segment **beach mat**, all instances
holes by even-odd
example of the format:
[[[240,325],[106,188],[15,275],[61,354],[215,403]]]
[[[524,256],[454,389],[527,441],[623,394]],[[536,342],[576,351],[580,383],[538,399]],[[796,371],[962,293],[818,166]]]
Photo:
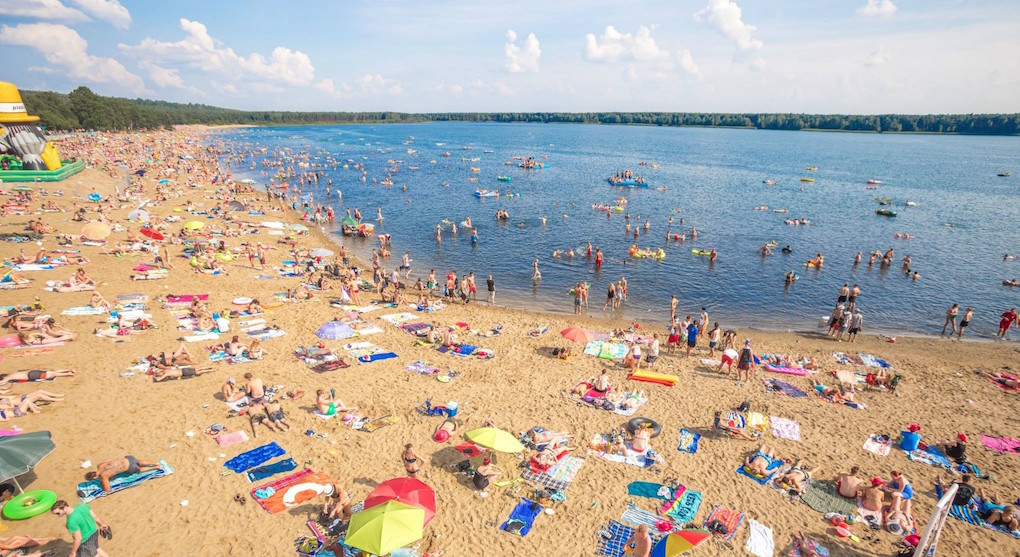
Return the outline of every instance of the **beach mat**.
[[[383,353],[367,354],[358,357],[358,361],[364,363],[369,363],[389,359],[398,358],[397,354],[390,352]]]
[[[847,517],[857,512],[857,500],[844,498],[838,494],[835,482],[827,480],[813,480],[804,490],[800,497],[801,501],[817,512],[824,514],[831,512],[835,512]]]
[[[749,536],[745,545],[745,550],[757,557],[774,557],[775,547],[772,529],[760,523],[753,519],[749,519],[748,524],[750,531]]]
[[[982,519],[976,510],[976,507],[980,507],[981,501],[980,497],[975,496],[971,498],[975,508],[968,506],[951,505],[949,516],[961,521],[984,528],[998,531],[1016,538],[1020,538],[1020,533],[1011,532],[1003,527],[990,525]],[[944,495],[942,490],[937,484],[935,487],[937,497],[941,498]]]
[[[677,496],[662,513],[669,517],[679,524],[685,524],[692,521],[700,508],[702,501],[702,493],[700,492],[687,489],[682,486],[675,491]]]
[[[149,480],[173,474],[174,470],[164,461],[160,461],[161,468],[154,470],[127,475],[121,474],[113,477],[110,482],[110,492],[104,491],[99,478],[78,484],[77,493],[83,502],[87,503],[104,496],[134,487]]]
[[[249,438],[246,432],[242,430],[239,430],[234,432],[219,434],[214,438],[220,447],[225,448],[240,443],[248,441]]]
[[[635,529],[625,525],[615,520],[610,520],[608,524],[600,531],[599,543],[597,549],[597,554],[609,557],[624,557],[624,543],[634,534]]]
[[[656,499],[660,499],[669,501],[673,501],[673,490],[669,487],[658,483],[639,481],[629,483],[627,489],[628,495]]]
[[[908,451],[906,455],[909,460],[923,463],[938,467],[942,467],[948,469],[953,469],[952,464],[944,454],[937,448],[933,445],[929,445],[923,450],[919,449]]]
[[[697,433],[693,433],[686,429],[681,429],[677,449],[679,452],[683,452],[691,454],[695,454],[698,449],[698,445],[701,435]]]
[[[766,377],[762,379],[768,391],[783,395],[789,396],[795,398],[807,397],[807,393],[795,386],[785,381],[778,379]]]
[[[770,416],[770,420],[772,431],[774,437],[800,442],[800,428],[798,422],[785,418]]]
[[[561,491],[567,490],[586,460],[582,458],[571,455],[566,455],[553,465],[548,470],[541,472],[533,472],[529,469],[522,472],[522,477],[528,480],[539,484],[546,488]]]
[[[321,490],[316,488],[323,485],[334,483],[333,479],[325,473],[305,469],[300,472],[286,476],[272,482],[255,487],[249,492],[258,505],[271,514],[275,514],[313,499],[319,495]],[[257,494],[267,496],[261,499]],[[290,493],[291,488],[299,488]]]
[[[240,454],[225,462],[223,466],[236,473],[240,473],[269,461],[273,458],[284,455],[286,452],[277,442],[273,442],[260,446]]]
[[[1015,454],[1020,454],[1020,440],[1009,438],[1000,438],[979,434],[982,444],[988,449],[998,453]]]
[[[297,463],[291,458],[286,458],[272,463],[259,466],[251,469],[246,472],[249,482],[253,483],[281,473],[288,472],[297,468]]]
[[[524,537],[530,532],[536,518],[544,509],[541,505],[526,498],[522,498],[512,511],[508,519],[500,526],[500,530],[518,535]]]
[[[714,521],[721,523],[726,529],[727,533],[721,537],[728,541],[733,539],[743,521],[744,514],[724,507],[718,504],[713,507],[705,521],[706,529],[708,524]]]
[[[748,472],[745,465],[741,464],[736,471],[737,473],[750,479],[763,486],[768,483],[783,464],[783,461],[778,458],[775,458],[767,469],[768,473],[764,476],[760,477]]]
[[[892,441],[887,438],[883,440],[878,435],[872,434],[864,444],[863,449],[879,456],[888,456],[892,447]]]

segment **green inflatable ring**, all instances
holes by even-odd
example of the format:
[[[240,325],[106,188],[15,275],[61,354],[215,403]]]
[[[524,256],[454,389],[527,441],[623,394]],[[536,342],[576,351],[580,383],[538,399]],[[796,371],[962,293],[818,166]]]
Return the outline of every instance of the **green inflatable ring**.
[[[5,518],[12,520],[21,520],[31,518],[41,514],[47,511],[54,505],[57,500],[57,496],[53,491],[45,490],[34,490],[16,496],[4,504],[2,511]]]

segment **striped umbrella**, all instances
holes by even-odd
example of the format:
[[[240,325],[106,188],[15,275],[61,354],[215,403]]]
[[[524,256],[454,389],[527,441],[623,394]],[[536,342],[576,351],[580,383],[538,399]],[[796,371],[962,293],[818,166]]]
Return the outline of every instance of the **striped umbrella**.
[[[701,529],[685,529],[671,533],[658,542],[650,554],[650,557],[676,557],[685,553],[710,538],[711,534],[709,531]]]

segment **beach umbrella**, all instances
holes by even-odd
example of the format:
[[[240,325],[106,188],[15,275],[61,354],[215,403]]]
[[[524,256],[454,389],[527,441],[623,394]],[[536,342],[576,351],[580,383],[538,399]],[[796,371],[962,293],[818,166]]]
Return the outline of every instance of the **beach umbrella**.
[[[671,533],[659,541],[655,546],[650,554],[650,557],[675,557],[681,555],[707,540],[712,536],[709,531],[701,529],[685,529]]]
[[[244,205],[240,202],[235,200],[228,203],[228,210],[235,211],[239,211],[245,209]]]
[[[172,181],[168,179],[162,179],[158,181],[158,183],[159,185],[168,184]]]
[[[524,450],[524,447],[516,437],[509,433],[500,429],[492,427],[485,427],[466,432],[465,437],[476,444],[499,452],[510,453],[518,453]]]
[[[139,231],[142,235],[154,240],[161,241],[166,238],[160,233],[150,228],[141,228]]]
[[[132,221],[143,222],[147,222],[149,219],[149,213],[141,209],[137,209],[128,213],[128,219]]]
[[[358,221],[351,217],[345,217],[341,220],[341,224],[347,226],[353,227],[358,225]]]
[[[316,257],[332,257],[334,254],[334,252],[328,249],[322,248],[316,248],[309,252],[311,256]]]
[[[243,179],[239,182],[247,185],[251,185],[256,183],[256,181],[252,179]]]
[[[436,513],[435,493],[430,487],[420,480],[408,477],[401,477],[388,480],[379,484],[376,488],[372,490],[365,500],[365,508],[371,508],[389,501],[396,501],[420,508],[425,511],[424,524],[427,525],[434,517]]]
[[[569,327],[561,331],[561,336],[570,341],[586,344],[592,340],[593,340],[590,334],[582,328],[578,327]]]
[[[134,174],[140,176],[144,176],[147,171],[148,170],[142,169],[134,172]]]
[[[319,328],[315,333],[317,337],[326,340],[340,340],[349,338],[354,336],[355,332],[352,327],[346,323],[339,321],[330,321]]]
[[[197,230],[202,228],[206,225],[202,222],[193,220],[192,221],[188,221],[184,223],[183,228],[190,230]]]
[[[287,227],[291,230],[298,232],[308,232],[308,226],[298,223],[292,223]]]
[[[12,478],[19,491],[23,491],[15,478],[26,473],[54,450],[55,446],[51,439],[50,431],[39,431],[12,436],[0,437],[0,483]]]
[[[344,541],[345,545],[376,555],[384,555],[421,539],[423,535],[425,511],[420,508],[392,500],[356,513],[351,518],[346,537]]]
[[[101,222],[90,222],[82,228],[81,233],[86,239],[96,241],[105,240],[110,235],[112,231],[109,225]]]

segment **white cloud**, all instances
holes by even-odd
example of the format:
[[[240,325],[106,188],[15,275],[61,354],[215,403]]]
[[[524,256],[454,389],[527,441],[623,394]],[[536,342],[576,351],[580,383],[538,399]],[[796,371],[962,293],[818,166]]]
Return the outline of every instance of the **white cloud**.
[[[317,82],[312,86],[335,98],[348,98],[360,96],[400,95],[404,93],[402,85],[397,81],[385,78],[378,74],[364,74],[350,83],[344,82],[338,85],[331,79],[326,78]],[[446,87],[440,82],[439,87]]]
[[[25,69],[30,72],[51,75],[57,73],[53,68],[38,66],[31,66]]]
[[[473,95],[477,96],[482,93],[495,93],[506,96],[516,95],[516,92],[503,81],[499,80],[491,83],[485,82],[478,77],[467,84],[467,90]]]
[[[463,93],[464,89],[462,85],[458,84],[451,84],[447,85],[443,79],[427,88],[431,92],[448,92],[454,95],[459,95]]]
[[[534,33],[530,33],[523,42],[523,46],[516,45],[517,35],[512,29],[506,32],[506,42],[504,46],[505,58],[506,58],[505,65],[506,70],[512,73],[518,73],[537,72],[539,69],[539,59],[541,55],[540,43]]]
[[[640,26],[636,35],[621,33],[612,26],[607,26],[604,33],[598,38],[592,33],[587,33],[583,53],[585,59],[595,62],[614,62],[620,60],[653,60],[663,58],[668,59],[670,55],[667,51],[660,49],[651,35],[651,28],[644,26]]]
[[[742,21],[742,10],[736,3],[730,0],[709,0],[708,5],[693,15],[697,21],[706,21],[712,24],[726,37],[733,41],[740,51],[760,50],[763,46],[763,42],[752,37],[752,33],[757,28]]]
[[[0,13],[5,17],[20,17],[37,19],[54,20],[70,22],[82,22],[91,20],[84,13],[76,9],[65,6],[60,0],[0,0]]]
[[[87,14],[101,20],[107,21],[115,27],[122,29],[126,29],[130,26],[131,18],[129,11],[116,0],[69,0]]]
[[[38,50],[49,64],[60,66],[69,77],[91,83],[111,83],[134,93],[145,92],[144,82],[139,76],[130,72],[117,60],[88,54],[88,43],[74,30],[64,25],[47,23],[32,23],[13,26],[4,25],[0,30],[0,44],[25,46]]]
[[[267,58],[260,53],[252,53],[246,57],[237,54],[231,49],[209,35],[206,26],[199,22],[181,18],[180,26],[187,36],[180,41],[172,42],[161,41],[148,37],[137,45],[119,44],[119,48],[138,57],[141,61],[154,63],[173,62],[196,68],[217,78],[244,80],[265,84],[306,85],[313,83],[315,70],[309,57],[305,53],[280,46],[276,47]]]
[[[885,64],[892,60],[892,57],[886,52],[884,47],[880,47],[871,53],[870,53],[865,62],[865,66],[877,66]]]
[[[681,49],[677,54],[678,63],[681,69],[688,74],[701,77],[701,73],[699,68],[694,61],[689,49]]]
[[[159,66],[154,63],[146,61],[139,62],[139,67],[146,71],[154,84],[159,87],[167,87],[184,88],[184,84],[182,79],[176,69],[170,69]]]
[[[867,4],[855,10],[857,14],[866,17],[891,17],[899,8],[890,0],[867,0]]]

